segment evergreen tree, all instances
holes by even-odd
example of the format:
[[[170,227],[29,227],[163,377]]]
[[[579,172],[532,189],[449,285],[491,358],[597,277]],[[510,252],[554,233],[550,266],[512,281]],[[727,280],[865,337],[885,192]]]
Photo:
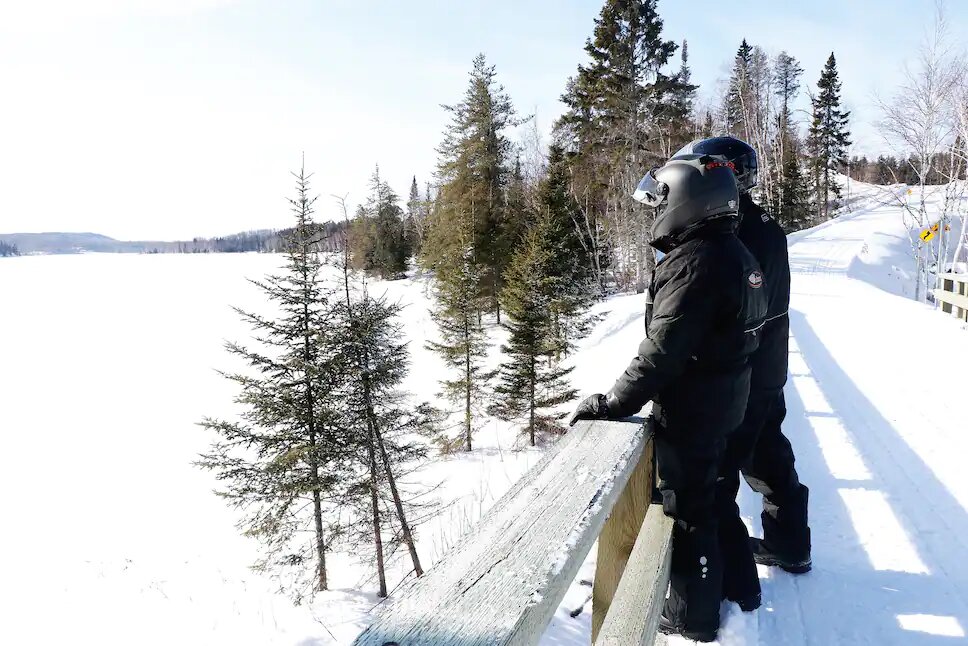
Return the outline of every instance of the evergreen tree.
[[[401,470],[425,457],[425,446],[416,439],[416,433],[427,428],[434,419],[428,406],[410,407],[400,386],[409,371],[409,355],[402,328],[398,322],[401,306],[387,301],[385,297],[372,297],[364,283],[352,277],[347,257],[342,264],[343,294],[338,310],[342,345],[341,375],[344,381],[340,396],[348,441],[354,448],[359,472],[362,476],[349,491],[346,502],[356,507],[360,535],[369,533],[373,540],[380,598],[387,595],[385,558],[392,555],[398,546],[406,547],[416,575],[421,576],[423,572],[415,547],[408,511],[412,506],[401,491],[397,477]],[[381,513],[384,504],[395,514],[399,531],[389,543],[384,542],[383,535],[391,521]]]
[[[290,201],[297,221],[287,242],[287,260],[285,272],[254,282],[279,309],[278,315],[271,318],[237,309],[240,316],[254,328],[257,345],[265,350],[251,350],[234,343],[226,345],[229,352],[247,362],[250,371],[224,375],[242,388],[235,401],[243,407],[240,422],[205,418],[200,425],[218,435],[209,452],[199,457],[198,466],[213,471],[222,487],[218,494],[246,513],[240,525],[246,535],[259,539],[266,554],[256,567],[279,577],[297,601],[327,588],[326,555],[328,538],[337,530],[326,509],[335,503],[346,465],[347,453],[332,398],[341,378],[335,349],[339,344],[331,291],[323,282],[312,217],[314,198],[310,197],[309,177],[302,168],[296,176],[296,198]],[[302,579],[305,568],[311,563],[313,575],[309,581]]]
[[[676,48],[676,43],[661,39],[663,23],[658,14],[655,0],[607,0],[595,22],[594,36],[586,43],[585,50],[590,59],[569,82],[562,100],[569,108],[556,125],[559,139],[568,150],[572,161],[572,191],[581,206],[587,234],[595,243],[595,255],[606,245],[624,252],[614,265],[618,271],[616,277],[621,287],[635,286],[642,291],[652,255],[646,253],[646,232],[650,224],[651,212],[628,198],[646,170],[664,160],[672,144],[661,136],[663,116],[673,112],[678,80],[662,72]],[[605,231],[611,244],[599,244],[598,230]]]
[[[7,256],[15,256],[19,255],[19,251],[16,244],[11,244],[1,241],[0,242],[0,257]]]
[[[776,133],[772,148],[772,166],[778,169],[779,179],[773,184],[774,194],[770,202],[774,207],[778,221],[788,231],[795,231],[808,226],[808,214],[807,193],[801,166],[801,147],[792,113],[792,103],[798,94],[800,87],[800,77],[803,72],[797,60],[785,52],[781,52],[777,57],[774,66],[774,93],[778,102],[776,118]]]
[[[503,132],[508,127],[516,124],[512,104],[503,87],[497,84],[495,68],[487,64],[484,55],[478,55],[474,60],[469,83],[463,101],[453,106],[445,106],[452,116],[438,151],[441,158],[437,168],[440,186],[431,227],[424,245],[424,262],[428,267],[453,276],[454,268],[441,268],[441,262],[458,259],[462,264],[465,250],[460,239],[463,219],[470,218],[470,259],[480,280],[476,288],[481,297],[480,304],[491,311],[499,311],[498,295],[501,288],[501,277],[508,258],[501,244],[507,237],[506,191],[509,179],[509,158],[512,145]]]
[[[684,40],[681,47],[681,65],[679,71],[669,79],[666,99],[660,102],[660,132],[664,139],[663,146],[665,150],[665,157],[669,157],[694,138],[694,133],[696,129],[694,121],[694,106],[698,86],[691,83],[691,72],[688,61],[688,43]]]
[[[566,378],[573,368],[562,368],[555,358],[558,353],[558,342],[552,316],[553,302],[561,290],[557,285],[563,278],[554,274],[555,232],[550,213],[539,217],[527,234],[512,259],[506,275],[507,285],[501,294],[508,320],[503,324],[509,333],[508,343],[501,348],[506,357],[500,368],[500,384],[495,388],[499,399],[493,409],[503,419],[527,419],[526,429],[531,445],[535,445],[538,436],[562,431],[554,415],[547,411],[574,398],[577,392],[568,385]]]
[[[715,130],[713,116],[712,112],[707,110],[705,114],[704,120],[700,129],[700,137],[705,138],[713,137]]]
[[[850,113],[842,110],[840,97],[841,85],[837,71],[834,53],[831,53],[820,76],[817,95],[811,98],[813,114],[807,140],[811,163],[812,179],[814,188],[815,211],[819,222],[827,220],[841,197],[841,190],[835,175],[840,166],[846,162],[847,150],[851,143],[848,122]]]
[[[747,110],[747,103],[749,99],[751,82],[753,75],[753,49],[744,38],[735,56],[723,109],[723,118],[726,134],[732,135],[745,141],[750,140],[746,125],[744,116]]]
[[[416,177],[414,175],[411,185],[407,205],[406,217],[404,221],[404,236],[408,247],[416,258],[420,256],[424,234],[425,216],[425,201],[421,199]]]
[[[356,218],[350,223],[349,236],[349,244],[353,268],[378,272],[381,278],[391,278],[399,276],[405,272],[407,260],[410,256],[410,246],[404,229],[403,212],[398,203],[398,198],[388,184],[382,180],[377,166],[371,179],[370,193],[365,204],[359,207]]]
[[[555,343],[554,360],[558,360],[572,351],[574,343],[588,333],[592,320],[585,314],[596,296],[594,261],[590,254],[590,245],[576,225],[580,217],[578,209],[568,191],[568,162],[561,146],[551,145],[549,151],[547,174],[538,187],[538,214],[545,216],[544,232],[551,250],[548,266],[549,275],[555,279],[551,284],[552,290],[549,295],[549,311]],[[607,264],[608,258],[597,258],[598,265]]]
[[[794,151],[787,155],[782,171],[780,186],[780,198],[778,212],[778,221],[787,232],[797,231],[810,226],[810,217],[807,184],[802,172],[800,156]]]
[[[463,407],[463,443],[466,451],[472,451],[473,420],[477,410],[477,403],[490,374],[484,371],[481,364],[486,355],[487,344],[480,317],[480,311],[484,305],[480,289],[481,275],[474,257],[473,230],[468,217],[458,213],[455,243],[448,246],[437,260],[435,287],[436,303],[431,315],[439,328],[441,340],[427,343],[430,349],[440,354],[448,368],[458,373],[456,378],[442,381],[445,398]]]
[[[503,274],[514,251],[518,247],[532,217],[532,210],[529,204],[529,188],[526,184],[522,169],[520,154],[517,154],[513,169],[510,175],[506,195],[504,210],[504,221],[500,231],[500,238],[496,243],[498,253],[502,256],[501,268],[502,272],[501,282],[502,288],[504,283]]]

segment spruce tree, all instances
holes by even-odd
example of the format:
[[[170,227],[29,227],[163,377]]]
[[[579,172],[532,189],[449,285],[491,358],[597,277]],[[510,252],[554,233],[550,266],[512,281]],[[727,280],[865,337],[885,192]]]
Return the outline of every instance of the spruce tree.
[[[435,303],[431,316],[439,328],[440,340],[428,342],[427,347],[441,355],[448,368],[457,374],[455,378],[442,380],[444,397],[463,408],[462,438],[465,451],[472,451],[473,422],[484,387],[490,376],[481,365],[486,355],[487,344],[479,313],[484,305],[480,289],[481,275],[474,257],[473,232],[469,217],[459,213],[459,218],[451,224],[456,226],[456,240],[446,248],[437,261],[435,285]],[[453,447],[445,445],[445,451]]]
[[[452,116],[439,149],[438,179],[440,187],[436,200],[434,218],[424,246],[424,264],[432,269],[439,269],[442,262],[464,257],[459,238],[462,218],[469,218],[471,258],[479,278],[477,289],[482,298],[481,303],[488,310],[498,312],[501,277],[508,258],[501,244],[507,237],[506,191],[510,177],[509,164],[512,146],[505,134],[507,127],[517,124],[511,100],[496,80],[495,67],[487,64],[483,54],[474,59],[469,83],[462,102],[452,106],[445,106]]]
[[[813,115],[808,135],[808,149],[811,159],[812,180],[814,188],[815,211],[819,222],[827,220],[841,197],[841,190],[835,176],[837,171],[846,160],[847,150],[851,143],[848,122],[850,113],[842,110],[840,96],[841,84],[836,66],[835,56],[832,51],[819,78],[817,95],[811,98]]]
[[[553,304],[562,291],[558,285],[563,278],[555,275],[554,259],[557,248],[554,238],[555,230],[550,214],[546,213],[538,218],[513,256],[506,275],[506,286],[502,294],[507,319],[503,326],[509,331],[509,342],[501,348],[506,358],[500,369],[500,384],[495,388],[498,400],[492,410],[502,418],[508,420],[526,419],[526,432],[532,446],[536,445],[537,437],[562,431],[550,409],[574,398],[578,393],[567,384],[567,377],[573,368],[563,368],[556,358],[559,353],[559,344],[554,323]]]
[[[787,155],[782,171],[780,186],[780,197],[778,213],[778,220],[785,231],[790,232],[800,230],[809,226],[809,199],[806,180],[803,175],[800,158],[795,150]]]
[[[769,202],[775,207],[777,219],[786,231],[795,231],[807,226],[808,216],[807,190],[801,167],[801,143],[797,134],[797,128],[793,118],[792,103],[799,93],[801,76],[803,72],[797,60],[784,51],[777,56],[774,66],[774,93],[778,101],[776,117],[776,132],[773,144],[772,166],[778,167],[778,180],[773,186],[774,194]]]
[[[746,103],[749,97],[751,81],[753,74],[753,49],[744,38],[735,56],[723,109],[723,119],[726,133],[746,141],[750,139],[744,117],[747,110]]]
[[[561,146],[551,145],[549,151],[547,174],[539,184],[537,199],[539,216],[546,216],[545,233],[552,249],[548,265],[549,275],[555,278],[550,295],[549,307],[555,344],[554,360],[559,360],[573,350],[574,343],[587,334],[593,321],[585,314],[598,294],[594,279],[595,274],[594,261],[590,254],[591,247],[576,224],[580,217],[579,211],[568,191],[568,162]],[[607,264],[608,258],[597,258],[598,265]]]
[[[222,374],[241,387],[235,401],[243,408],[238,421],[204,418],[200,425],[217,436],[209,452],[200,456],[197,465],[214,472],[221,487],[217,493],[245,514],[239,525],[246,535],[259,539],[265,554],[256,567],[279,578],[297,601],[327,588],[326,553],[329,539],[337,530],[331,511],[339,496],[339,489],[347,464],[347,454],[332,396],[340,383],[339,354],[333,350],[340,345],[331,291],[323,282],[321,261],[316,250],[317,230],[312,220],[314,197],[310,197],[309,175],[302,168],[296,176],[296,198],[290,200],[297,223],[287,240],[285,271],[253,282],[279,310],[273,317],[235,309],[242,319],[253,327],[257,351],[232,342],[226,346],[229,352],[247,363],[248,371]],[[307,582],[303,575],[311,565],[312,575]]]
[[[350,224],[349,242],[353,268],[376,272],[383,278],[392,278],[400,276],[406,271],[407,261],[410,256],[410,244],[404,229],[403,212],[398,203],[398,198],[389,185],[381,177],[377,166],[371,179],[369,195],[366,202],[359,207],[356,217]]]
[[[529,188],[525,182],[522,169],[520,154],[517,154],[509,179],[503,212],[504,218],[500,232],[500,239],[496,241],[497,252],[501,255],[502,261],[499,266],[502,273],[500,284],[503,290],[503,274],[509,262],[510,257],[518,246],[532,217],[531,208],[529,201]]]
[[[406,217],[404,221],[404,229],[405,239],[412,254],[419,258],[421,253],[425,223],[425,201],[421,199],[416,177],[414,175],[411,185],[406,207]]]
[[[351,499],[369,501],[369,505],[357,503],[358,517],[367,521],[359,525],[368,528],[373,541],[380,597],[387,596],[385,561],[399,545],[406,548],[417,576],[423,573],[416,549],[407,508],[412,508],[398,484],[398,474],[404,469],[426,457],[425,445],[417,439],[417,434],[434,422],[427,405],[416,407],[409,405],[400,385],[409,373],[409,355],[403,332],[398,320],[401,306],[370,294],[365,282],[352,277],[348,263],[342,263],[343,295],[338,309],[340,316],[339,327],[343,341],[341,360],[343,383],[340,395],[348,443],[354,447],[361,478]],[[389,543],[384,543],[383,534],[392,522],[381,513],[385,503],[393,511],[399,531]]]
[[[679,71],[668,80],[666,90],[666,97],[658,103],[657,115],[660,119],[660,134],[663,138],[664,157],[669,157],[694,138],[696,127],[694,120],[694,107],[698,86],[691,83],[691,71],[689,66],[688,43],[684,40],[680,49],[681,63]]]
[[[663,22],[658,14],[656,0],[607,0],[595,22],[594,36],[584,46],[589,60],[569,82],[562,101],[569,107],[555,127],[561,143],[569,150],[572,166],[572,191],[582,209],[589,238],[595,242],[595,253],[608,244],[599,244],[597,232],[603,229],[613,248],[623,252],[614,265],[619,286],[643,289],[652,257],[646,250],[646,234],[652,213],[628,198],[647,169],[665,160],[671,143],[659,135],[664,116],[673,111],[669,103],[675,101],[676,78],[662,71],[676,49],[676,43],[662,39]]]
[[[334,334],[339,338],[338,359],[340,382],[334,396],[339,403],[339,419],[346,452],[352,467],[344,477],[341,510],[345,511],[344,533],[354,549],[371,542],[378,583],[378,596],[387,596],[386,562],[393,558],[398,548],[405,548],[417,577],[423,573],[413,537],[413,512],[425,510],[426,505],[416,503],[414,494],[409,495],[399,476],[416,467],[426,455],[426,444],[419,436],[435,434],[439,413],[426,403],[414,405],[401,387],[409,372],[409,355],[399,317],[402,307],[384,297],[374,297],[368,290],[364,273],[351,271],[350,253],[344,249],[341,262],[337,262],[341,277],[335,308]],[[339,199],[346,220],[346,204]]]

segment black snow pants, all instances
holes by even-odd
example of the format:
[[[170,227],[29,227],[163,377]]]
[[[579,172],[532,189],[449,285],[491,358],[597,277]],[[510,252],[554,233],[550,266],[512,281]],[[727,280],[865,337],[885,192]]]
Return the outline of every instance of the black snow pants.
[[[701,445],[692,444],[679,431],[667,429],[653,421],[658,483],[665,514],[674,518],[670,583],[670,590],[663,613],[673,624],[700,631],[716,631],[720,622],[719,611],[722,595],[723,560],[720,552],[717,527],[716,483],[725,442]]]
[[[721,549],[724,555],[724,596],[731,599],[747,598],[759,592],[759,583],[749,544],[748,533],[738,514],[736,499],[740,485],[739,476],[740,470],[752,489],[763,496],[762,522],[765,548],[783,558],[796,561],[807,558],[810,553],[810,536],[807,514],[809,488],[800,483],[794,465],[795,459],[791,444],[780,429],[786,414],[784,394],[780,391],[751,392],[743,424],[728,437],[717,486],[717,508],[720,519],[719,533]]]

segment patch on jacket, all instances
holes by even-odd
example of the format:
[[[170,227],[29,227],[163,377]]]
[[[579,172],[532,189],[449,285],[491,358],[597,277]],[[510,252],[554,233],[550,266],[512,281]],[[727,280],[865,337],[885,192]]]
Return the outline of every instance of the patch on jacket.
[[[763,281],[763,275],[759,270],[755,270],[751,273],[750,273],[747,279],[749,284],[753,288],[758,289],[762,287]]]
[[[762,221],[765,223],[769,222],[771,218],[768,214],[764,212],[761,216]]]

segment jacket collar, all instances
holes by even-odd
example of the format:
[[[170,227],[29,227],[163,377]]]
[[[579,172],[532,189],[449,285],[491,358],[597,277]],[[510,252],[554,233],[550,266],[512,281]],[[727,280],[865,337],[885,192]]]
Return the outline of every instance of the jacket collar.
[[[739,218],[735,215],[726,215],[705,220],[692,226],[677,234],[663,237],[650,242],[651,246],[664,253],[668,253],[685,243],[696,238],[702,238],[735,233],[739,223]]]

